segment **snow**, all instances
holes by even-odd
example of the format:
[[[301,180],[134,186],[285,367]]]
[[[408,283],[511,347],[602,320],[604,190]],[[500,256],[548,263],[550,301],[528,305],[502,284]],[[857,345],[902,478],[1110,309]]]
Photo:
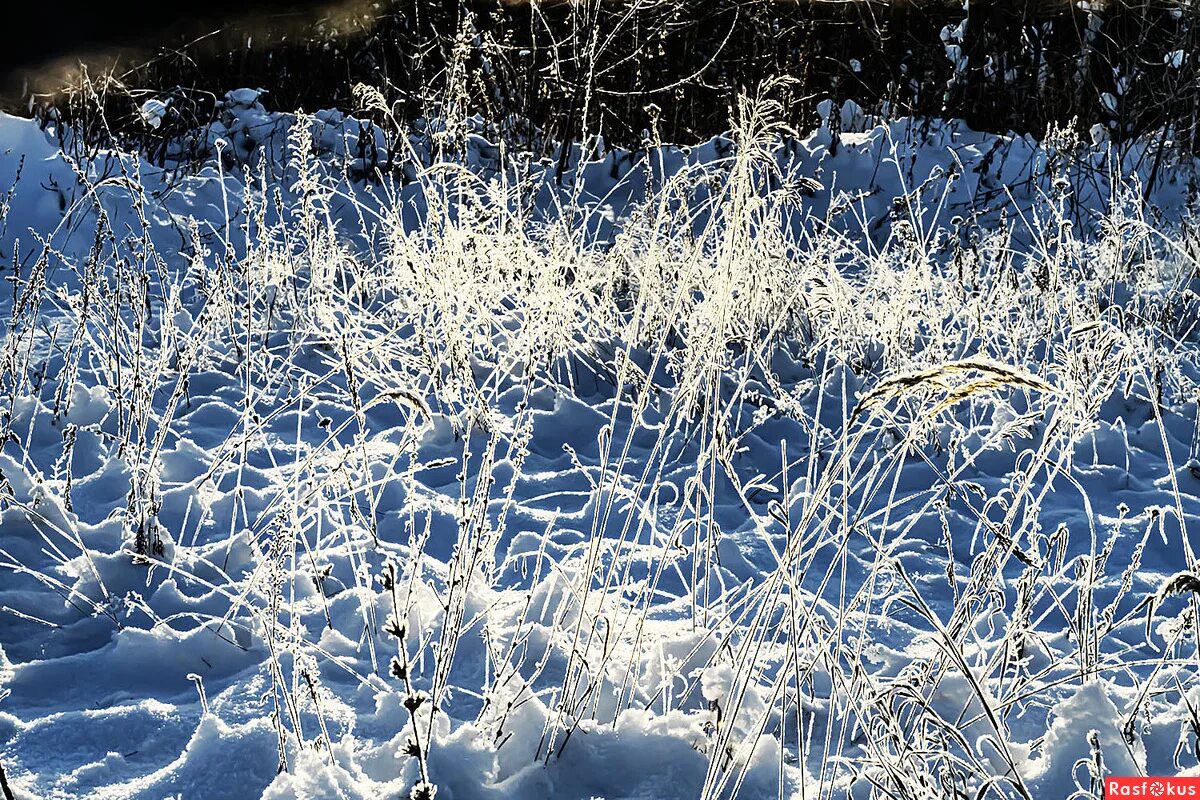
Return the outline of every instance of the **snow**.
[[[147,125],[154,129],[160,128],[168,110],[167,103],[156,98],[153,98],[146,101],[140,106],[139,113]]]
[[[462,184],[432,182],[427,136],[415,135],[398,179],[364,180],[387,156],[384,132],[331,109],[302,120],[266,110],[260,89],[226,94],[219,123],[198,134],[213,159],[191,176],[110,152],[76,165],[32,122],[0,116],[0,186],[7,196],[0,244],[16,293],[44,279],[47,293],[32,311],[4,292],[8,365],[24,358],[35,378],[5,367],[0,534],[0,759],[19,798],[361,798],[419,796],[426,775],[438,798],[869,797],[890,754],[946,747],[1013,797],[1018,779],[1039,799],[1071,796],[1098,756],[1107,774],[1174,774],[1196,767],[1188,596],[1163,597],[1151,624],[1140,602],[1188,564],[1200,498],[1189,464],[1196,430],[1196,321],[1188,259],[1149,259],[1135,281],[1101,271],[1136,260],[1188,220],[1189,162],[1158,169],[1148,206],[1139,203],[1153,164],[1149,142],[1121,149],[1095,131],[1089,144],[979,133],[956,121],[870,120],[857,105],[822,104],[822,127],[768,149],[772,182],[798,198],[778,227],[755,216],[758,206],[704,205],[738,167],[734,137],[639,153],[575,144],[560,186],[554,160],[504,163],[486,124],[468,120],[458,153]],[[569,282],[543,252],[626,254],[639,291],[680,298],[664,308],[714,361],[692,361],[635,336],[660,322],[634,319],[615,340],[576,284],[597,280],[581,257]],[[682,173],[695,177],[696,230],[743,209],[756,236],[708,240],[704,251],[633,237],[665,185]],[[779,323],[775,300],[744,310],[730,299],[793,295],[815,327],[790,329],[762,355],[771,372],[737,372],[757,330]],[[542,250],[493,228],[513,168]],[[821,241],[799,276],[765,257],[776,227],[799,242]],[[1037,272],[1038,256],[1053,252],[1106,289],[1105,308],[1088,306],[1069,274]],[[999,262],[1020,270],[1029,298],[1009,310],[988,274]],[[963,620],[958,599],[1003,551],[984,601],[1000,604]],[[886,376],[903,377],[877,409],[854,405]],[[747,259],[761,288],[706,267]],[[378,316],[351,313],[379,280]],[[995,340],[1022,344],[989,359],[968,357]],[[449,203],[462,186],[477,186],[485,201]],[[167,107],[152,99],[140,111],[157,128]],[[699,410],[723,402],[720,436]],[[975,220],[959,240],[945,233],[956,217]],[[946,410],[924,417],[903,412],[924,401]],[[678,276],[678,263],[696,263],[693,284]],[[556,231],[556,212],[583,221]],[[95,236],[102,217],[119,236]],[[904,731],[882,721],[924,720]]]
[[[1052,793],[1056,787],[1067,786],[1073,781],[1087,782],[1079,777],[1080,766],[1095,760],[1097,746],[1104,765],[1100,775],[1145,775],[1145,755],[1139,743],[1132,745],[1121,737],[1121,714],[1101,682],[1092,682],[1078,688],[1055,708],[1051,725],[1047,733],[1041,757],[1027,764],[1031,785]]]

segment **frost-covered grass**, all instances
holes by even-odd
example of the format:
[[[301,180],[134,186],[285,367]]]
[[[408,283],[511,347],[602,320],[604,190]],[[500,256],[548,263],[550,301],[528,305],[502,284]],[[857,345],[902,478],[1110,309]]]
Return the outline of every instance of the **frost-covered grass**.
[[[748,103],[724,155],[645,164],[644,191],[614,210],[619,183],[548,192],[516,158],[493,171],[412,155],[414,182],[405,188],[343,180],[314,149],[309,125],[294,126],[282,162],[261,161],[238,176],[216,164],[185,188],[162,185],[133,158],[55,171],[35,148],[4,209],[41,236],[7,230],[15,253],[0,375],[3,491],[0,752],[19,797],[804,797],[1099,797],[1102,774],[1173,773],[1198,766],[1198,575],[1189,529],[1197,524],[1195,238],[1184,225],[1162,233],[1136,185],[1118,188],[1080,225],[1075,174],[1045,172],[1047,190],[973,219],[939,214],[950,184],[906,185],[902,159],[877,158],[871,182],[902,198],[890,219],[874,217],[870,198],[838,196],[837,179],[781,169],[771,103]],[[861,134],[839,144],[868,151],[891,138]],[[66,200],[34,208],[52,184]]]

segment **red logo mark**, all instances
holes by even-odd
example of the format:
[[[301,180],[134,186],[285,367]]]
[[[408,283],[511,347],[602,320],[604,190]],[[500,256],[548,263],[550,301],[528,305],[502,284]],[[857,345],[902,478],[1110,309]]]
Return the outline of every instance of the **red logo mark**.
[[[1104,781],[1104,800],[1114,800],[1118,798],[1146,798],[1150,800],[1177,798],[1194,798],[1200,800],[1200,777],[1107,777]]]

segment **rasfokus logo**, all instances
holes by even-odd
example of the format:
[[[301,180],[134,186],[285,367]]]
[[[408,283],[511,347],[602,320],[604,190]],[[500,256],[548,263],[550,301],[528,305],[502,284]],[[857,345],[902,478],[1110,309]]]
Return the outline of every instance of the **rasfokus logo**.
[[[1107,777],[1104,782],[1104,794],[1105,800],[1116,798],[1149,798],[1153,800],[1160,798],[1200,798],[1200,777]]]

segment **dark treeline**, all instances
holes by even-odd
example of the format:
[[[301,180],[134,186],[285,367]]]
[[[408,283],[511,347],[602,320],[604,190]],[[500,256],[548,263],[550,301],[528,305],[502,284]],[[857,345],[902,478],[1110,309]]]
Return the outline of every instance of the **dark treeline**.
[[[253,22],[232,23],[195,42],[150,42],[114,58],[94,57],[87,61],[91,85],[80,92],[80,70],[46,70],[9,97],[9,105],[54,112],[132,140],[169,136],[178,128],[205,123],[222,91],[241,86],[269,88],[266,105],[279,109],[355,108],[351,86],[362,81],[383,91],[398,117],[412,118],[448,110],[532,123],[508,129],[534,148],[600,131],[610,143],[638,147],[648,131],[670,141],[695,141],[727,129],[734,99],[772,77],[790,76],[784,100],[794,126],[810,125],[820,99],[854,100],[870,113],[909,113],[962,117],[979,129],[1042,132],[1051,124],[1103,125],[1117,139],[1169,128],[1175,143],[1195,150],[1199,144],[1196,30],[1200,12],[1181,0],[1123,0],[1089,4],[1030,0],[952,2],[762,2],[758,0],[701,0],[690,2],[615,0],[550,4],[400,0],[350,1],[319,15],[257,16]],[[147,131],[135,109],[149,95],[171,98],[173,117],[160,130]]]
[[[99,58],[125,48],[141,50],[149,43],[165,45],[186,41],[227,24],[240,28],[256,25],[256,20],[273,17],[278,19],[315,16],[330,0],[53,0],[53,2],[5,4],[5,25],[0,26],[0,79],[10,81],[21,72],[41,70],[61,58]]]

